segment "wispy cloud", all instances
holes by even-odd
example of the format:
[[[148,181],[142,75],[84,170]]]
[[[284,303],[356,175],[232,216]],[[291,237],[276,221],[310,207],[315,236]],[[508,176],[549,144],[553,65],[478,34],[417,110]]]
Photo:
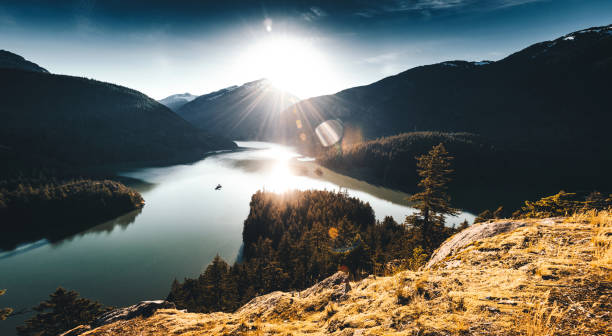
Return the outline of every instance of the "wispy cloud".
[[[464,10],[493,10],[522,5],[529,3],[540,2],[550,0],[391,0],[389,1],[380,1],[375,5],[355,12],[354,15],[362,17],[369,18],[383,14],[396,13],[418,13],[429,16],[433,12],[461,11]]]
[[[0,25],[3,26],[11,26],[16,24],[16,22],[14,18],[10,15],[8,14],[6,10],[1,7],[0,8]]]
[[[386,63],[392,61],[393,61],[398,58],[399,54],[400,53],[394,52],[390,52],[392,53],[386,53],[370,57],[363,59],[363,62],[371,64],[377,64]]]
[[[311,22],[319,19],[320,18],[327,16],[327,12],[326,12],[322,9],[318,7],[312,6],[314,7],[311,7],[306,11],[302,13],[302,18],[307,21]]]
[[[82,34],[86,34],[99,33],[99,29],[92,18],[91,15],[96,5],[95,0],[81,0],[76,3],[73,12],[76,27],[76,31]]]

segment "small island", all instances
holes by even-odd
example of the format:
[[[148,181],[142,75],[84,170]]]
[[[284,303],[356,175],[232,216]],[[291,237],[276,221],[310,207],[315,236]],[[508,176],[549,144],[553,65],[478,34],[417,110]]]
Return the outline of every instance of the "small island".
[[[51,180],[25,180],[0,183],[0,230],[11,233],[0,238],[0,249],[5,250],[13,249],[19,244],[44,239],[56,241],[87,228],[144,206],[144,200],[138,192],[116,181],[106,180],[77,179],[65,181]]]

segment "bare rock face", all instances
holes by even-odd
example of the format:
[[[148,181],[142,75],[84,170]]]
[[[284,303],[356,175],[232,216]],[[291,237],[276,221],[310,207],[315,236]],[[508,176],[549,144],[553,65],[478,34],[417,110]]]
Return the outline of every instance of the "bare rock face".
[[[159,309],[177,309],[174,303],[163,300],[156,300],[154,301],[143,301],[137,304],[128,307],[115,309],[102,315],[92,323],[92,327],[96,328],[97,327],[115,322],[119,320],[126,320],[141,316],[146,317],[152,316],[154,312]]]
[[[325,279],[300,293],[300,297],[304,297],[304,298],[320,294],[325,291],[331,291],[331,298],[334,299],[343,295],[347,291],[346,286],[348,274],[343,272],[338,272],[333,275]]]
[[[270,316],[290,316],[292,311],[298,310],[315,311],[321,311],[331,301],[341,301],[346,298],[346,294],[350,289],[347,281],[349,275],[343,272],[338,272],[309,288],[299,292],[282,292],[278,291],[256,297],[239,309],[236,313],[249,319],[264,319]]]
[[[427,264],[426,263],[425,269],[429,269],[437,263],[445,258],[454,254],[464,247],[475,241],[493,236],[519,228],[528,224],[526,221],[510,220],[501,220],[499,221],[492,221],[475,224],[464,230],[456,234],[447,240],[435,251]]]

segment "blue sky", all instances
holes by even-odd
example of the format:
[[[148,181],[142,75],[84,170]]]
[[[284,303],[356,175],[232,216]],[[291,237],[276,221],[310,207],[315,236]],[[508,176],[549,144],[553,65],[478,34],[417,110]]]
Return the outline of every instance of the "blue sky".
[[[448,60],[498,60],[535,42],[552,39],[579,29],[612,23],[612,0],[431,0],[327,1],[126,1],[105,0],[53,1],[1,0],[0,5],[0,48],[17,53],[53,72],[98,79],[134,88],[156,99],[180,92],[203,93],[265,77],[303,98],[335,92],[349,87],[367,84],[416,66]]]

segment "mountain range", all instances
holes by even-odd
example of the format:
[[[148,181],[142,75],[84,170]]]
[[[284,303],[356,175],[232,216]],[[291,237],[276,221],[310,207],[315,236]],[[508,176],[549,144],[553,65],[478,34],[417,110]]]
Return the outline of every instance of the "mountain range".
[[[202,129],[211,133],[221,134],[232,139],[245,140],[268,140],[273,138],[280,129],[280,113],[291,105],[298,101],[297,97],[275,87],[269,80],[261,79],[238,86],[233,86],[200,96],[176,110],[180,116]]]
[[[612,25],[576,31],[556,39],[535,44],[495,62],[487,61],[478,62],[452,61],[417,67],[365,86],[355,87],[333,94],[306,99],[290,107],[281,114],[286,137],[278,140],[292,144],[307,144],[307,150],[315,150],[321,146],[313,130],[325,120],[339,120],[344,126],[344,144],[407,132],[421,131],[466,132],[480,135],[496,148],[511,151],[513,157],[521,157],[530,163],[524,169],[534,172],[534,176],[548,176],[547,171],[562,172],[559,178],[600,180],[612,166],[612,137],[608,136],[612,121],[609,77],[612,78]]]
[[[612,138],[604,137],[612,120],[609,78],[612,74],[612,25],[577,31],[554,40],[538,43],[496,62],[485,61],[481,62],[452,61],[417,67],[365,86],[351,88],[334,94],[307,99],[299,102],[285,111],[287,129],[294,129],[295,118],[299,119],[312,136],[312,129],[325,120],[338,119],[346,126],[358,129],[366,139],[412,131],[461,131],[480,134],[505,143],[529,149],[536,145],[540,151],[553,144],[575,151],[581,151],[585,142],[602,145],[591,149],[606,150]]]
[[[45,167],[56,165],[69,166],[94,166],[133,163],[172,162],[183,162],[200,158],[208,151],[235,148],[235,143],[223,137],[213,136],[195,127],[158,102],[135,90],[112,84],[84,78],[51,74],[37,65],[11,53],[3,52],[0,70],[0,99],[2,106],[0,129],[0,156],[3,160],[3,170],[31,168],[33,164]]]

